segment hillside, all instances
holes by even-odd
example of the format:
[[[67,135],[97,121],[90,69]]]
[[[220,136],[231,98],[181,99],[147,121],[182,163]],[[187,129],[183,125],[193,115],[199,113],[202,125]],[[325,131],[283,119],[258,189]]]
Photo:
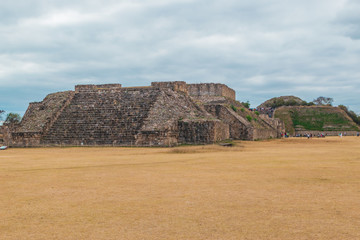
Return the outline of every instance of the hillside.
[[[257,107],[260,108],[276,108],[282,106],[296,106],[307,105],[307,102],[303,100],[298,97],[294,96],[283,96],[279,97],[275,97],[266,101]]]
[[[337,107],[327,106],[287,106],[285,107],[281,107],[275,110],[274,117],[283,120],[285,124],[286,131],[291,134],[293,134],[297,131],[359,131],[359,127],[344,111]]]

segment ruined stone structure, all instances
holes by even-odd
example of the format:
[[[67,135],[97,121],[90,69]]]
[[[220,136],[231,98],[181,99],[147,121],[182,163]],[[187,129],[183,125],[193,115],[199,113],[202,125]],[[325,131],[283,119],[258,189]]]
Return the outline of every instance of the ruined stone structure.
[[[183,82],[155,82],[147,87],[123,87],[119,84],[91,85],[79,85],[75,87],[75,91],[69,91],[50,94],[41,102],[30,103],[28,108],[20,124],[16,126],[3,126],[3,139],[8,146],[61,146],[96,145],[119,146],[172,146],[180,144],[201,144],[212,143],[230,138],[235,139],[251,140],[273,138],[279,137],[283,127],[282,123],[275,120],[266,120],[245,108],[235,99],[235,91],[223,84],[187,84]]]

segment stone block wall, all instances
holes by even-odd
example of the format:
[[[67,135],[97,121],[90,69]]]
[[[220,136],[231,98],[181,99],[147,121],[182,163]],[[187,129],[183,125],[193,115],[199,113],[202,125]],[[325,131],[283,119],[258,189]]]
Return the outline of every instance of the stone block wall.
[[[188,93],[188,90],[186,82],[180,81],[176,81],[172,82],[152,82],[151,85],[152,87],[161,88],[165,88],[170,89],[174,91],[182,91],[180,92]]]
[[[212,96],[223,96],[233,100],[235,100],[235,91],[232,89],[223,84],[207,83],[209,84],[188,84],[187,86],[189,95],[193,97]]]
[[[148,117],[144,122],[143,126],[141,130],[167,130],[176,131],[173,127],[177,125],[177,121],[181,119],[205,119],[213,117],[202,108],[193,102],[193,100],[185,94],[177,91],[173,91],[170,89],[161,89],[161,90],[154,105],[152,107],[149,113]]]
[[[1,128],[2,134],[3,144],[7,145],[8,146],[12,146],[12,145],[17,143],[13,141],[13,137],[12,136],[13,134],[19,126],[18,124],[4,124]]]
[[[14,147],[26,147],[37,146],[41,146],[41,139],[42,133],[40,132],[16,132],[11,134],[11,144],[8,144]]]
[[[141,130],[136,136],[136,140],[135,145],[138,146],[174,146],[178,145],[178,134],[176,131],[172,131],[166,130],[165,131],[155,130],[147,131]]]
[[[200,144],[213,143],[219,141],[226,140],[224,139],[229,139],[229,125],[222,122],[218,120],[197,120],[195,121],[188,120],[184,121],[179,121],[178,123],[179,143],[191,143]]]
[[[75,87],[75,91],[76,93],[83,92],[95,92],[99,90],[105,90],[103,89],[110,90],[115,90],[123,87],[122,86],[121,84],[103,84],[101,85],[76,85]]]
[[[205,109],[215,117],[221,120],[225,123],[229,125],[229,135],[231,139],[238,140],[252,140],[252,135],[251,133],[253,129],[252,128],[251,124],[245,119],[238,115],[234,112],[226,107],[226,106],[220,104],[218,105],[212,104],[210,105],[204,105]]]
[[[261,119],[265,122],[271,127],[277,131],[277,137],[280,138],[282,133],[285,133],[285,125],[283,121],[277,118],[270,118],[268,115],[264,114],[260,114]],[[272,134],[271,136],[273,137]]]
[[[254,128],[253,131],[253,137],[252,135],[253,140],[261,140],[265,139],[278,138],[278,132],[272,129],[260,129]]]

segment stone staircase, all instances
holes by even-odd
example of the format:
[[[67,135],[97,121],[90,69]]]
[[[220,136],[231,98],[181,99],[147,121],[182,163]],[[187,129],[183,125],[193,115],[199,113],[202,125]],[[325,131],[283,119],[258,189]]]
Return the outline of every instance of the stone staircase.
[[[56,120],[46,132],[42,138],[42,143],[50,145],[128,145],[134,145],[136,141],[135,137],[141,128],[160,92],[159,90],[153,90],[137,88],[131,89],[128,88],[115,91],[107,90],[109,91],[76,92],[69,105],[65,107]]]

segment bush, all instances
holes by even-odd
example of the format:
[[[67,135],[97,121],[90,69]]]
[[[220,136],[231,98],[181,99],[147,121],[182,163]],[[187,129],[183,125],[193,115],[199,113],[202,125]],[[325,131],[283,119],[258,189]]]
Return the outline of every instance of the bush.
[[[230,106],[233,111],[237,112],[237,108],[233,105]]]
[[[241,108],[241,112],[244,112],[246,110],[243,108]]]
[[[316,104],[314,102],[310,102],[306,105],[309,106],[314,106]]]
[[[246,117],[249,122],[253,121],[252,120],[252,117],[249,115],[246,116]]]
[[[257,111],[255,111],[255,113],[258,117],[260,113]]]

